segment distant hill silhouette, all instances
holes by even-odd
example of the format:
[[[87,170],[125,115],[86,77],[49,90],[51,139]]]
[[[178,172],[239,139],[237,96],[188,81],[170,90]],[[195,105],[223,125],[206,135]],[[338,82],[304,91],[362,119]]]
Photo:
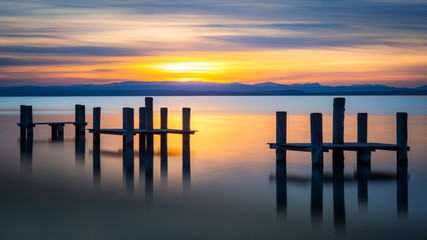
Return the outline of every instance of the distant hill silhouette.
[[[0,87],[0,96],[143,96],[147,95],[158,96],[182,96],[187,95],[191,96],[200,95],[427,95],[427,85],[416,88],[398,88],[381,85],[362,85],[340,86],[324,86],[318,83],[297,84],[287,85],[270,82],[256,84],[228,83],[198,82],[182,82],[170,81],[150,82],[126,81],[97,85],[91,84],[83,85],[61,86],[28,86],[6,87]]]

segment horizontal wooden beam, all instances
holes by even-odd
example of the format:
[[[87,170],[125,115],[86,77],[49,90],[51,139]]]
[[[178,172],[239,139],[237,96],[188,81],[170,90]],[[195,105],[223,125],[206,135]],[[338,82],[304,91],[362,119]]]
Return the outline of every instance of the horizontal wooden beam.
[[[141,129],[136,129],[133,131],[135,136],[135,134],[163,134],[167,133],[172,134],[193,134],[197,131],[193,130],[188,131],[176,129],[155,129],[151,130]],[[123,135],[127,132],[123,129],[89,129],[90,134],[91,133],[102,134]]]
[[[327,152],[332,149],[351,150],[355,150],[353,151],[364,149],[369,149],[373,151],[378,150],[385,150],[394,151],[401,150],[402,146],[395,144],[373,143],[362,143],[353,142],[349,143],[340,144],[328,143],[323,143],[323,152]],[[285,150],[302,151],[311,152],[311,143],[288,143],[284,144],[268,143],[270,145],[270,149]],[[408,145],[407,149],[409,152],[410,148]]]

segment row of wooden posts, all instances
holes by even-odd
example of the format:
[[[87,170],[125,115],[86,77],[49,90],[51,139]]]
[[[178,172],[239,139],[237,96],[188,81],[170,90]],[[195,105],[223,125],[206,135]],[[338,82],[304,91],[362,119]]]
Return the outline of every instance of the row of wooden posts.
[[[357,142],[349,143],[344,143],[344,122],[345,98],[335,98],[333,105],[333,139],[332,143],[323,143],[323,132],[322,113],[310,113],[310,121],[311,143],[287,143],[286,135],[287,121],[287,112],[276,112],[276,143],[269,143],[270,148],[277,150],[278,155],[277,160],[286,159],[286,150],[311,152],[312,160],[312,165],[323,165],[323,152],[327,152],[332,149],[333,153],[334,165],[339,164],[343,164],[344,157],[343,150],[357,151],[358,164],[366,165],[370,165],[371,159],[371,152],[377,150],[397,151],[397,162],[400,164],[407,164],[408,159],[406,154],[409,150],[408,143],[408,132],[407,122],[408,114],[402,112],[396,113],[396,144],[373,143],[369,143],[367,138],[368,134],[367,113],[357,113]]]

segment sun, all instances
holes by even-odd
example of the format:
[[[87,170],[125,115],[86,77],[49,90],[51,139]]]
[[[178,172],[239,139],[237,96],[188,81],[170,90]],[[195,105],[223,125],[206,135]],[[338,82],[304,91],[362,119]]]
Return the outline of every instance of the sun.
[[[217,72],[225,68],[225,67],[218,63],[210,62],[176,62],[174,63],[169,63],[157,65],[153,65],[150,67],[154,68],[173,73],[208,73]]]

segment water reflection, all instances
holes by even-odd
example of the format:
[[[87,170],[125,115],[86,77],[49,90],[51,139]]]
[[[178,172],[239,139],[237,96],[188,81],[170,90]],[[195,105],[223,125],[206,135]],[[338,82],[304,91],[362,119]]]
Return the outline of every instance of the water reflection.
[[[344,233],[346,228],[346,211],[344,190],[346,185],[357,183],[357,195],[359,210],[367,210],[368,200],[368,183],[373,181],[378,182],[396,182],[397,194],[397,210],[398,216],[406,218],[408,213],[408,173],[407,165],[397,165],[397,169],[396,173],[386,173],[379,171],[375,171],[371,172],[370,166],[365,166],[361,165],[357,166],[357,170],[353,176],[344,175],[344,166],[341,164],[333,165],[332,174],[325,174],[322,167],[312,167],[311,178],[295,175],[287,174],[286,167],[286,161],[276,153],[276,158],[283,161],[276,161],[276,210],[278,216],[286,216],[288,206],[287,203],[287,184],[298,183],[311,184],[311,202],[310,210],[312,223],[319,224],[323,221],[323,191],[324,185],[328,186],[332,183],[334,224],[335,230],[339,233]]]
[[[33,137],[32,133],[27,135],[24,131],[24,133],[21,132],[20,141],[20,165],[21,173],[25,176],[30,175],[32,171],[33,151]]]

